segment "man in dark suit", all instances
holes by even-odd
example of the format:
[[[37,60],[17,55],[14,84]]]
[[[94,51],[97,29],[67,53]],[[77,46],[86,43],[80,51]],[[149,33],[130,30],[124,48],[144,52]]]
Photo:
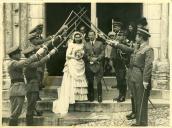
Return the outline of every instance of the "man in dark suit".
[[[89,30],[88,36],[90,40],[88,40],[90,41],[85,43],[85,55],[86,71],[86,75],[88,82],[88,100],[90,101],[94,101],[94,77],[95,77],[97,85],[98,101],[99,103],[102,102],[102,87],[101,80],[103,77],[103,63],[102,61],[105,55],[105,49],[103,43],[104,42],[98,41],[96,40],[96,36],[95,32],[91,30],[90,32]]]

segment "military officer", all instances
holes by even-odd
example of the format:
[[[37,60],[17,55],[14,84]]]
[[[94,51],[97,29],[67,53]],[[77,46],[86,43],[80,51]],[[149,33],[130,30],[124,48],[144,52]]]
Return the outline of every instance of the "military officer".
[[[103,63],[102,61],[105,55],[105,49],[103,43],[101,41],[97,41],[95,32],[91,30],[90,32],[89,30],[88,36],[90,40],[89,42],[86,42],[84,47],[85,49],[85,55],[86,71],[86,75],[88,83],[88,100],[90,101],[94,101],[94,84],[93,86],[94,80],[94,76],[96,79],[97,85],[98,101],[99,103],[102,102],[102,87],[101,80],[103,76]]]
[[[134,119],[136,115],[135,114],[136,111],[134,99],[131,93],[131,98],[132,112],[130,114],[126,115],[127,119],[129,120]],[[137,29],[140,28],[147,28],[148,22],[147,24],[147,19],[145,17],[141,17],[141,18],[137,20]],[[132,43],[134,44],[129,46],[136,49],[140,47],[139,44],[140,43]]]
[[[119,36],[118,35],[122,29],[122,25],[123,25],[121,21],[117,20],[119,21],[114,21],[113,24],[113,32],[115,32],[115,38]]]
[[[105,75],[109,75],[110,73],[114,74],[115,70],[113,66],[113,64],[111,56],[112,46],[108,45],[106,45],[105,48],[105,60],[104,69],[104,73]],[[110,40],[114,40],[115,38],[115,32],[112,31],[108,33],[108,38],[109,36]]]
[[[44,44],[49,41],[52,41],[50,40],[54,37],[52,36],[48,36],[50,37],[44,38],[42,36],[43,28],[43,24],[39,24],[28,33],[30,34],[28,40],[29,38],[29,40],[33,47],[34,46],[35,48],[39,48]],[[44,76],[44,74],[45,64],[43,65],[39,65],[41,66],[37,67],[37,76],[39,80],[40,83],[39,86],[40,91],[43,87],[44,88],[43,82]],[[62,28],[60,28],[59,34],[61,34],[66,28],[67,30],[67,26],[63,25],[65,26],[62,26]],[[39,96],[39,100],[41,100],[40,98]]]
[[[37,47],[41,47],[42,44],[47,41],[52,39],[53,37],[54,36],[50,36],[46,38],[43,38],[42,36],[43,28],[43,24],[39,24],[33,28],[29,33],[29,35],[28,39],[32,45],[36,46]]]
[[[43,24],[38,24],[37,26],[32,29],[29,33],[28,41],[29,40],[31,44],[31,46],[32,46],[36,48],[40,48],[43,43],[52,39],[53,36],[49,36],[49,37],[44,39],[42,36],[43,28]],[[40,90],[44,87],[43,83],[44,73],[45,65],[41,65],[40,67],[37,67],[37,73],[40,83],[40,87],[39,85]]]
[[[111,54],[111,58],[113,63],[113,67],[115,68],[116,77],[117,81],[117,89],[119,90],[119,94],[118,96],[113,98],[113,100],[116,100],[118,102],[123,102],[125,101],[126,93],[127,86],[126,83],[126,77],[125,79],[126,73],[126,60],[125,62],[126,57],[124,57],[125,52],[124,54],[120,49],[116,48],[113,47],[112,50]],[[117,40],[121,43],[125,43],[125,32],[121,30],[120,31],[117,36],[116,39]]]
[[[36,54],[25,60],[20,60],[21,56],[21,51],[19,47],[20,46],[15,46],[11,48],[10,48],[8,52],[9,58],[10,56],[10,61],[8,67],[8,71],[11,81],[11,85],[9,91],[10,95],[11,113],[9,123],[10,126],[14,126],[18,125],[18,118],[20,115],[21,114],[24,101],[25,97],[26,91],[24,80],[23,69],[25,67],[31,63],[39,59],[45,51],[46,50],[42,48]]]
[[[39,95],[39,79],[37,75],[37,69],[36,71],[37,67],[38,67],[44,64],[49,60],[50,56],[54,55],[57,50],[57,49],[54,48],[54,49],[49,52],[48,55],[47,55],[39,60],[40,61],[36,61],[28,65],[24,70],[24,74],[27,81],[27,90],[26,88],[27,92],[26,95],[28,103],[27,109],[26,120],[27,125],[33,125],[33,119],[34,113],[36,109],[36,102],[38,101]],[[24,54],[26,58],[28,58],[34,54],[35,52],[35,48],[31,47],[29,47],[23,51],[23,55]],[[38,115],[41,115],[40,112],[36,111]]]
[[[142,27],[146,28],[149,26],[147,26],[148,24],[147,19],[144,17],[142,17],[138,19],[137,22],[137,28],[144,28]]]
[[[135,106],[135,112],[131,114],[133,115],[132,118],[136,118],[136,123],[131,126],[147,126],[148,124],[148,98],[150,93],[151,85],[151,79],[152,65],[154,57],[153,49],[148,45],[148,39],[150,36],[148,29],[144,28],[138,28],[137,31],[136,39],[136,43],[140,44],[140,47],[131,48],[119,43],[118,41],[115,41],[113,45],[115,45],[115,47],[119,48],[124,51],[131,54],[130,63],[127,76],[127,80],[130,91],[134,101],[134,104],[131,104]]]

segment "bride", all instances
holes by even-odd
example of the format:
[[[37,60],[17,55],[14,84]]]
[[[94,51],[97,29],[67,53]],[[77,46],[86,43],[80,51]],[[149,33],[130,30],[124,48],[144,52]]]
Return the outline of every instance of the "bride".
[[[68,48],[66,54],[66,62],[63,71],[64,73],[60,90],[60,94],[58,95],[58,99],[56,99],[53,103],[53,112],[56,113],[63,115],[67,114],[68,112],[69,104],[74,104],[76,100],[77,101],[82,101],[87,100],[87,83],[85,75],[85,65],[83,59],[84,51],[83,46],[84,48],[84,43],[82,39],[82,34],[79,32],[74,32],[73,35],[72,40],[69,39],[68,44]]]

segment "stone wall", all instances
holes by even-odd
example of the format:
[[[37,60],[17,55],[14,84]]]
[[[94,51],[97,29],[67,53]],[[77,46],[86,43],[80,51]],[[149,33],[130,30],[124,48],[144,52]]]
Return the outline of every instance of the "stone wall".
[[[169,69],[168,50],[168,40],[169,34],[168,36],[169,22],[169,4],[167,3],[151,4],[144,4],[143,9],[144,14],[143,14],[148,20],[148,27],[150,31],[151,35],[151,37],[149,41],[150,45],[153,47],[154,51],[154,58],[155,56],[154,62],[154,66],[152,74],[152,78],[153,88],[164,89],[169,89]]]
[[[45,5],[42,3],[7,3],[3,5],[3,17],[4,17],[3,21],[4,25],[3,24],[4,30],[3,35],[4,39],[3,42],[4,51],[3,49],[4,55],[3,74],[5,77],[9,75],[6,71],[8,59],[8,56],[6,55],[6,51],[11,47],[15,45],[20,45],[22,49],[28,46],[27,37],[29,31],[35,26],[40,23],[43,23],[45,26]],[[156,88],[169,89],[169,69],[168,46],[168,42],[169,34],[168,36],[169,22],[169,5],[165,3],[153,4],[149,3],[149,4],[145,3],[144,5],[143,3],[143,16],[144,16],[148,19],[149,29],[150,29],[151,37],[149,41],[151,46],[153,47],[155,55],[154,68],[152,73],[152,77],[153,87]],[[96,12],[96,4],[92,2],[91,7],[91,19],[93,23],[96,23],[96,18],[94,13]],[[45,32],[44,30],[44,34],[45,36]]]
[[[27,39],[29,31],[35,26],[40,23],[43,23],[44,25],[44,4],[40,3],[6,3],[2,5],[3,11],[3,31],[4,29],[3,35],[4,39],[3,40],[3,64],[2,68],[3,74],[3,78],[4,84],[9,84],[8,79],[9,81],[9,76],[7,72],[7,67],[9,59],[7,54],[6,53],[10,47],[11,48],[13,46],[18,45],[23,49],[24,49],[28,46],[28,42]]]

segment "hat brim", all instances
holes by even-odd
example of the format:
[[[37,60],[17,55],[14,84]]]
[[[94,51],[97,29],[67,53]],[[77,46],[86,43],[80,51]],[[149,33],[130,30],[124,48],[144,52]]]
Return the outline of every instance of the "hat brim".
[[[139,28],[138,27],[137,34],[143,35],[147,35],[145,36],[151,37],[150,33],[149,32]]]
[[[7,52],[8,55],[15,54],[22,51],[21,50],[18,46],[13,48],[8,51]]]

